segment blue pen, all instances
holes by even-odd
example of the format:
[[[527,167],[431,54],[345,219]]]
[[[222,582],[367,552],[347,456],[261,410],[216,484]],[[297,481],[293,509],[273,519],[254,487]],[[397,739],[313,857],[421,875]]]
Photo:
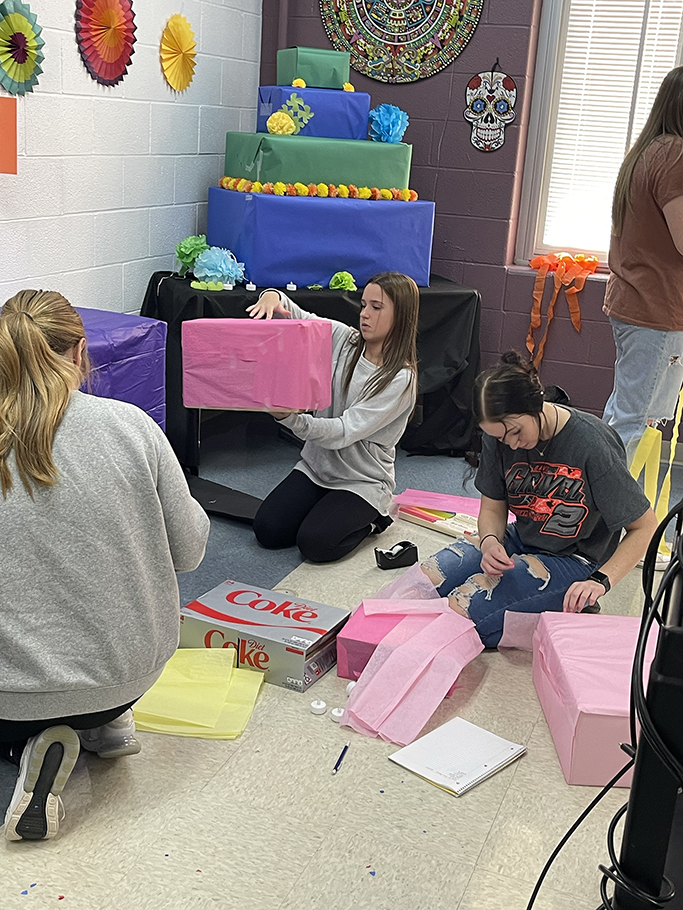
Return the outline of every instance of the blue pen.
[[[336,774],[340,767],[351,742],[349,740],[344,746],[342,750],[332,771],[332,774]]]

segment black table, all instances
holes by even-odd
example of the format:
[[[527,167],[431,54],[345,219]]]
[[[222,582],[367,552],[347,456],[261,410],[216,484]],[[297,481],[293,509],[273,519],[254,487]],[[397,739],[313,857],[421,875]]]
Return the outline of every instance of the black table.
[[[418,354],[419,360],[417,421],[409,426],[401,441],[401,447],[412,453],[461,455],[470,448],[472,434],[471,397],[472,384],[479,369],[479,338],[480,296],[478,292],[433,275],[430,288],[420,288],[420,309],[418,331]],[[166,433],[181,463],[195,474],[199,466],[199,410],[185,408],[182,403],[181,325],[183,321],[198,318],[245,318],[247,306],[257,301],[260,291],[247,291],[242,285],[221,293],[191,289],[189,278],[181,278],[175,273],[160,271],[151,276],[140,315],[168,322],[166,370]],[[358,325],[361,292],[300,289],[285,292],[306,311],[347,324]]]

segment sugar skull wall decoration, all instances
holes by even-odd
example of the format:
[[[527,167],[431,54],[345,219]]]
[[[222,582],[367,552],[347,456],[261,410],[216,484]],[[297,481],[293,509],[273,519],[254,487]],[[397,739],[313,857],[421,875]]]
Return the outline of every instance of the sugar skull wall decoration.
[[[466,89],[467,108],[464,112],[465,119],[471,123],[471,143],[479,150],[487,152],[498,150],[504,144],[505,130],[515,119],[516,85],[511,77],[497,70],[495,64],[491,71],[479,73],[471,78]]]

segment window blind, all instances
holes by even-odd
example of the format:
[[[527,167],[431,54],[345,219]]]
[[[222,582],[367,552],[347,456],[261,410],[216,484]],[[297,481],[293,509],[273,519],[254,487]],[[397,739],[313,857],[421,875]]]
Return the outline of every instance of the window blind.
[[[535,251],[562,250],[591,252],[606,260],[611,230],[611,202],[616,177],[625,154],[641,131],[664,75],[680,61],[683,0],[567,0],[561,25],[560,48],[554,82],[536,236]]]

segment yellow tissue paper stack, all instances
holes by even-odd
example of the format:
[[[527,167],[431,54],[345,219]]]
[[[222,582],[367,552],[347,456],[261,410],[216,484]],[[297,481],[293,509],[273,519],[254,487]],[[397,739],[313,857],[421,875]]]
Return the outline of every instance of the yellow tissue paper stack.
[[[243,732],[252,714],[264,675],[260,672],[235,668],[235,649],[180,649],[171,657],[158,680],[135,704],[134,711],[136,728],[141,731],[207,739],[235,739]]]

